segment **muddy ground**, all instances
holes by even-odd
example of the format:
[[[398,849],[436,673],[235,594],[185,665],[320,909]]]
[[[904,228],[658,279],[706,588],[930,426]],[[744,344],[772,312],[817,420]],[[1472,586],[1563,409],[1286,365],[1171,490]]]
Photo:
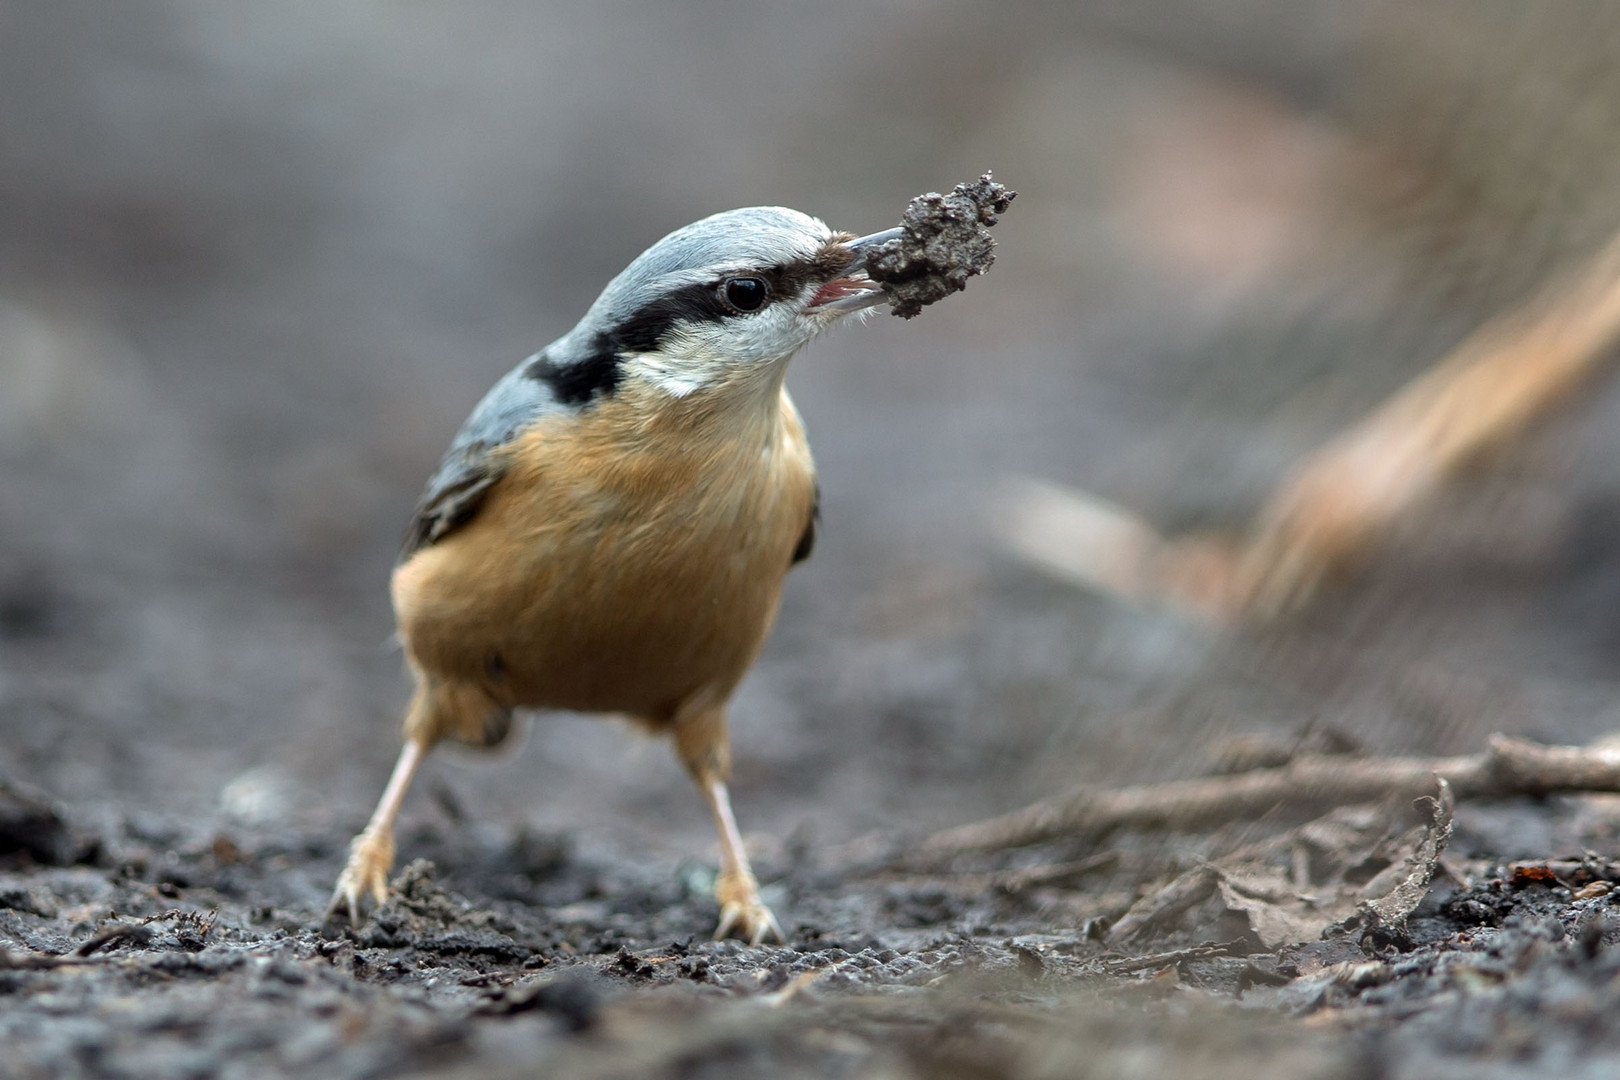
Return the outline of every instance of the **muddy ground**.
[[[1592,103],[1615,99],[1607,41],[1589,16],[1373,3],[904,4],[571,6],[78,4],[0,4],[0,782],[0,1076],[501,1075],[1412,1076],[1606,1075],[1620,1068],[1611,895],[1620,811],[1608,796],[1463,803],[1441,872],[1402,936],[1325,925],[1307,942],[1271,946],[1222,893],[1126,942],[1107,935],[1132,902],[1190,868],[1298,824],[1280,813],[1185,833],[1120,832],[904,870],[917,838],[1086,784],[1150,782],[1232,768],[1240,753],[1472,754],[1492,732],[1585,745],[1620,724],[1620,391],[1602,382],[1405,524],[1372,563],[1287,624],[1228,634],[1056,585],[1005,552],[993,527],[1014,473],[1095,491],[1171,531],[1240,524],[1288,468],[1557,266],[1620,228],[1620,138]],[[546,715],[499,755],[434,754],[402,814],[398,898],[358,927],[322,926],[325,897],[393,761],[405,695],[384,586],[409,509],[452,432],[491,381],[572,324],[610,275],[667,229],[728,206],[785,202],[861,234],[892,225],[910,197],[989,169],[1021,194],[1000,225],[995,270],[913,321],[880,317],[817,341],[789,375],[818,457],[825,514],[814,559],[790,575],[777,633],[734,704],[735,802],[785,946],[710,942],[715,842],[698,797],[665,748],[601,719]],[[1375,882],[1422,808],[1367,808],[1343,882]],[[1284,851],[1276,868],[1321,883],[1313,862]]]
[[[1142,880],[1163,873],[1165,853],[1120,839],[1063,880],[1026,888],[984,884],[985,863],[965,873],[901,874],[824,865],[809,851],[783,852],[760,867],[791,940],[761,948],[707,939],[716,915],[707,865],[580,851],[575,838],[444,819],[413,831],[392,901],[358,927],[321,925],[321,911],[342,847],[330,832],[235,828],[208,834],[178,822],[147,821],[102,834],[78,829],[12,794],[3,840],[13,850],[0,877],[0,987],[6,1075],[210,1076],[802,1076],[1223,1076],[1398,1077],[1607,1074],[1620,1065],[1620,1043],[1610,1023],[1620,982],[1620,922],[1611,918],[1608,880],[1620,867],[1596,859],[1587,873],[1458,857],[1396,941],[1336,926],[1319,941],[1269,949],[1216,900],[1123,949],[1100,940]],[[1455,852],[1500,844],[1505,819],[1520,833],[1553,827],[1569,851],[1593,817],[1577,800],[1464,812]],[[1073,850],[1025,851],[1017,862],[1072,860]]]

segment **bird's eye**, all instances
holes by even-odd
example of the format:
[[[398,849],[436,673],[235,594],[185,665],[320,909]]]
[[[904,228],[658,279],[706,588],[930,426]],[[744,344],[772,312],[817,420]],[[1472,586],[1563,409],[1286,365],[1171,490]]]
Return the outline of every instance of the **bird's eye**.
[[[761,277],[743,276],[727,279],[721,286],[720,295],[727,307],[740,314],[756,312],[763,308],[769,296],[769,287]]]

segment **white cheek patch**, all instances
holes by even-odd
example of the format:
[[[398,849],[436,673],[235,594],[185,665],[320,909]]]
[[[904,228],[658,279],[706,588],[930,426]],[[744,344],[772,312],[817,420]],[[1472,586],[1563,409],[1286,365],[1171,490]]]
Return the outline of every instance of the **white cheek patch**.
[[[676,398],[685,397],[713,381],[714,373],[695,370],[688,365],[672,363],[662,353],[642,353],[631,357],[629,361],[636,371],[650,384]]]
[[[790,303],[779,303],[754,316],[678,327],[667,335],[657,351],[636,354],[626,359],[631,370],[659,389],[678,398],[725,381],[735,381],[787,361],[821,328],[810,320],[800,317]]]

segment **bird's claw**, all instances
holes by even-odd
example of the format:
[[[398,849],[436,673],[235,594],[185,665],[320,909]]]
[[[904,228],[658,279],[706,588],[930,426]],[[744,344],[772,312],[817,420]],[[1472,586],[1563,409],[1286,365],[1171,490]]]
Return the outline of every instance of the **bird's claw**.
[[[772,912],[760,899],[757,882],[751,873],[741,872],[733,874],[722,873],[715,885],[715,895],[721,906],[720,919],[713,939],[719,941],[736,930],[753,946],[760,945],[768,935],[778,942],[785,943],[786,939]]]
[[[391,832],[372,832],[370,828],[355,837],[351,843],[348,860],[338,880],[327,910],[327,917],[331,918],[341,912],[347,915],[350,926],[360,926],[361,899],[368,894],[376,905],[381,905],[387,898],[387,875],[394,861],[394,846]]]

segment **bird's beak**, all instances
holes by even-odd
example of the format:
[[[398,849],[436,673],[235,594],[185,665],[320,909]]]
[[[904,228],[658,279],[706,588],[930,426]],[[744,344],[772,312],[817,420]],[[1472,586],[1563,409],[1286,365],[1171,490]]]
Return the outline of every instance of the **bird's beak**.
[[[854,258],[841,275],[825,283],[812,298],[806,309],[811,311],[834,313],[841,315],[877,306],[887,301],[887,294],[864,273],[868,253],[876,247],[903,234],[903,228],[896,227],[849,241],[844,245],[854,253]]]
[[[849,269],[853,271],[864,267],[867,254],[874,248],[903,235],[905,231],[903,227],[896,226],[892,228],[849,241],[846,246],[856,253],[856,258]]]

